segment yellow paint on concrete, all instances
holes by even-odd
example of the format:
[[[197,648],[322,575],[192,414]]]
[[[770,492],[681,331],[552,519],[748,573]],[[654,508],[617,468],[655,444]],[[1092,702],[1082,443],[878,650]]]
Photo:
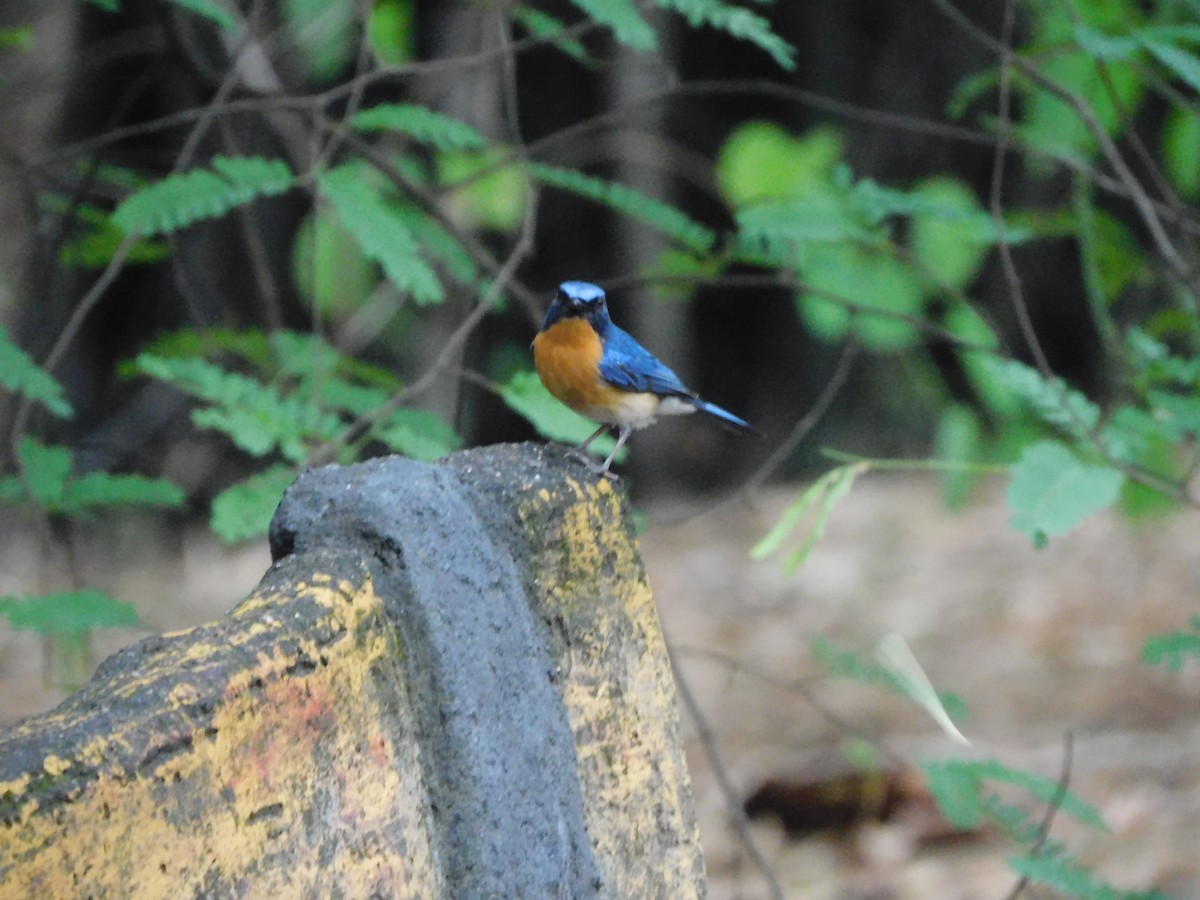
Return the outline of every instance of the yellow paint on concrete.
[[[704,876],[692,796],[680,737],[673,679],[657,612],[631,530],[624,527],[622,499],[605,479],[585,485],[571,479],[566,483],[576,502],[562,510],[562,502],[538,492],[520,511],[526,527],[538,531],[544,559],[536,562],[539,611],[545,620],[561,619],[568,641],[560,646],[556,668],[564,675],[558,680],[574,734],[588,830],[598,859],[605,868],[606,891],[613,897],[649,896],[666,886],[666,896],[682,899],[704,895]],[[648,847],[653,847],[657,862],[654,885],[641,880],[645,872],[622,864],[623,860],[644,858]]]
[[[382,605],[369,579],[333,590],[330,578],[315,577],[303,593],[256,596],[255,608],[274,610],[277,630],[285,637],[288,605],[312,598],[328,611],[336,639],[318,648],[314,640],[282,641],[230,676],[209,721],[180,726],[179,734],[135,734],[146,751],[177,738],[187,738],[149,771],[119,771],[105,765],[104,747],[119,744],[122,735],[99,736],[74,758],[47,756],[43,768],[53,778],[80,764],[93,770],[95,778],[83,781],[78,796],[45,814],[33,796],[19,811],[14,827],[0,830],[6,857],[19,862],[0,878],[21,896],[69,897],[78,896],[163,897],[191,896],[222,885],[254,884],[256,896],[372,896],[419,898],[440,896],[443,886],[425,815],[425,784],[415,744],[395,741],[393,692],[404,683],[392,629],[377,626]],[[144,685],[216,651],[213,644],[199,641],[133,682]],[[197,687],[182,680],[167,693],[169,708],[183,708],[201,700]],[[326,661],[301,677],[287,672],[302,656],[314,660],[318,655]],[[0,795],[20,796],[32,786],[28,776],[0,786]],[[307,841],[313,816],[321,822],[321,843]],[[384,685],[375,674],[381,667],[391,672]],[[315,784],[314,773],[335,773]]]

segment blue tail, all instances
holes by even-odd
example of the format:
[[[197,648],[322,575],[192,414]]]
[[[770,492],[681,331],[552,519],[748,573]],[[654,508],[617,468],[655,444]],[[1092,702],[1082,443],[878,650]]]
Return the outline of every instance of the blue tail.
[[[754,434],[759,432],[747,422],[730,412],[716,405],[698,398],[693,398],[693,402],[697,409],[711,415],[720,420],[728,429],[741,433]]]

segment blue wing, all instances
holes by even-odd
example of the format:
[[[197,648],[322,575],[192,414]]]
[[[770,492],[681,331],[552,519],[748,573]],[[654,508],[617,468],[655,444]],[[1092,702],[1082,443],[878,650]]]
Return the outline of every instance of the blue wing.
[[[675,373],[627,333],[618,327],[610,324],[607,330],[604,352],[599,364],[600,374],[604,381],[614,387],[631,392],[648,392],[661,396],[667,395],[689,397],[693,396]]]

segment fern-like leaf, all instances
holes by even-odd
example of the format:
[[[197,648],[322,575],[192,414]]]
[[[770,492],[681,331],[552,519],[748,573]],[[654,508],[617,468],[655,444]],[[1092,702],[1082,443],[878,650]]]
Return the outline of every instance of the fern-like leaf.
[[[1032,882],[1046,885],[1060,894],[1090,900],[1172,900],[1169,896],[1157,890],[1143,891],[1127,891],[1116,888],[1067,854],[1040,854],[1035,856],[1014,857],[1009,862],[1014,871]]]
[[[565,27],[561,21],[529,6],[519,5],[513,9],[512,18],[536,38],[552,42],[559,49],[579,62],[589,64],[592,60],[580,41],[565,36]]]
[[[577,171],[540,164],[529,164],[529,174],[540,182],[580,195],[644,222],[676,240],[696,254],[705,254],[717,240],[713,231],[699,224],[675,208],[630,187],[583,174]]]
[[[1193,617],[1191,621],[1192,631],[1175,631],[1153,637],[1147,640],[1142,653],[1143,660],[1150,665],[1166,664],[1172,671],[1181,672],[1187,659],[1200,659],[1200,617]]]
[[[296,469],[290,465],[276,464],[226,489],[213,500],[210,527],[223,540],[230,543],[261,536],[267,532],[271,520],[284,492],[296,477]]]
[[[13,597],[0,597],[0,616],[6,617],[14,630],[24,630],[47,634],[61,634],[85,632],[97,628],[137,628],[141,623],[133,603],[118,601],[97,590],[82,590],[35,596]]]
[[[650,24],[641,14],[634,0],[572,0],[573,4],[598,23],[609,28],[618,42],[636,51],[647,51],[655,49],[657,45],[657,36]]]
[[[104,507],[120,506],[127,507],[175,508],[183,506],[185,494],[179,487],[165,480],[136,475],[116,475],[103,472],[84,474],[70,483],[63,501],[64,509],[75,512]]]
[[[378,427],[374,435],[391,449],[406,456],[423,461],[434,461],[459,448],[463,439],[445,422],[433,414],[421,409],[398,409]]]
[[[440,149],[481,149],[486,146],[486,141],[475,129],[466,123],[422,106],[407,104],[381,103],[358,112],[350,120],[351,127],[361,132],[393,131],[405,134],[419,142]]]
[[[1108,831],[1104,821],[1096,809],[1070,790],[1064,791],[1057,781],[1027,770],[1010,767],[994,759],[980,760],[941,760],[924,763],[924,768],[930,787],[942,810],[953,823],[965,827],[976,827],[985,812],[982,785],[985,780],[1008,785],[1023,791],[1041,804],[1057,803],[1060,810],[1085,825],[1100,831]]]
[[[347,164],[323,173],[318,179],[322,193],[329,201],[341,221],[358,242],[367,256],[379,263],[390,280],[401,290],[410,293],[418,304],[439,303],[444,297],[443,288],[435,273],[420,256],[417,240],[401,216],[396,213],[394,208],[364,177],[359,166]]]
[[[510,408],[528,420],[540,434],[553,440],[569,443],[578,443],[590,436],[596,429],[595,423],[565,406],[551,395],[543,385],[535,372],[527,370],[514,373],[505,383],[498,385],[497,389],[501,397]],[[591,446],[597,453],[606,454],[612,450],[615,441],[607,436],[601,436]]]
[[[168,0],[175,4],[213,22],[222,28],[229,31],[236,29],[238,23],[234,16],[212,0]]]
[[[197,427],[216,430],[225,434],[242,449],[255,456],[264,456],[277,448],[287,459],[299,463],[306,458],[309,443],[329,441],[341,433],[342,425],[337,416],[296,395],[283,396],[277,389],[200,359],[173,359],[141,354],[137,359],[138,367],[147,374],[167,382],[208,403],[208,407],[193,411],[192,420]]]
[[[795,69],[796,48],[774,32],[768,20],[746,9],[725,3],[720,0],[657,0],[659,6],[672,10],[685,17],[693,27],[706,25],[752,43],[769,54],[784,69],[790,71]]]
[[[291,171],[282,160],[257,157],[215,157],[211,169],[196,169],[172,175],[137,191],[125,199],[113,213],[112,220],[128,234],[150,235],[178,230],[200,220],[221,217],[230,210],[261,196],[277,195],[289,189],[295,181]]]
[[[39,366],[19,347],[10,341],[6,330],[0,325],[0,386],[23,395],[43,405],[56,416],[67,418],[73,416],[73,409],[65,397],[62,387],[52,376]]]

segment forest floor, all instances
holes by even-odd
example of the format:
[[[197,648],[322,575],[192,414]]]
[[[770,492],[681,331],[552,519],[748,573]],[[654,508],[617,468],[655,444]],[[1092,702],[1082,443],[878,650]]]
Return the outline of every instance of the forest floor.
[[[732,504],[688,517],[695,504],[651,506],[642,552],[678,668],[703,719],[681,712],[713,900],[769,898],[767,883],[737,832],[738,809],[752,795],[764,811],[749,824],[749,835],[786,896],[798,900],[1001,900],[1017,881],[1006,862],[1016,849],[996,832],[961,833],[937,817],[917,768],[926,759],[995,759],[1058,780],[1064,772],[1064,745],[1071,734],[1070,788],[1101,811],[1109,831],[1095,832],[1058,813],[1050,836],[1122,889],[1158,888],[1177,898],[1200,897],[1200,662],[1177,673],[1139,661],[1147,637],[1185,626],[1200,610],[1200,535],[1194,513],[1139,526],[1105,514],[1039,552],[1008,525],[1008,513],[998,489],[959,514],[946,512],[933,481],[904,474],[862,477],[834,513],[826,536],[799,571],[785,575],[781,557],[755,562],[747,554],[798,491],[772,488],[754,505]],[[230,549],[201,529],[180,536],[136,522],[88,533],[77,554],[85,583],[136,602],[151,628],[176,629],[215,618],[252,589],[269,563],[265,543]],[[811,650],[817,638],[871,660],[877,642],[887,634],[901,634],[936,688],[962,696],[970,713],[958,723],[971,746],[955,743],[916,704],[881,689],[830,676]],[[0,627],[0,725],[49,707],[64,695],[43,685],[38,640]],[[0,595],[37,583],[36,543],[0,522]],[[119,632],[96,637],[96,659],[144,633]],[[863,778],[853,763],[874,757],[882,773]]]

